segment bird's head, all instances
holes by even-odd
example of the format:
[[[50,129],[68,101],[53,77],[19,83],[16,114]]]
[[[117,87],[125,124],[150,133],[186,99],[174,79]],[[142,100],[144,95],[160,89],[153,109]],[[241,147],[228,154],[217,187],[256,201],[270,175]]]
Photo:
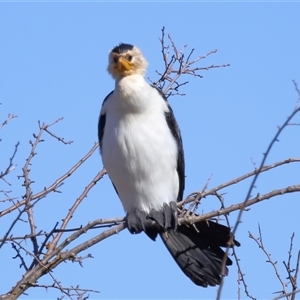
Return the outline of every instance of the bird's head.
[[[146,71],[148,63],[138,48],[132,45],[128,44],[121,43],[110,51],[108,68],[107,69],[111,76],[116,79],[120,79],[126,76],[137,74],[144,75]]]

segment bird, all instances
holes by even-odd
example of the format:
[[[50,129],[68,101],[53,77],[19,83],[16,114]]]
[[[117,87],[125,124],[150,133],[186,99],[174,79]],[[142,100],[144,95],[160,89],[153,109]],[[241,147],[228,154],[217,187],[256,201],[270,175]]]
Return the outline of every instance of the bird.
[[[178,225],[178,217],[177,202],[182,201],[185,184],[185,165],[183,144],[180,130],[171,107],[162,91],[153,85],[149,84],[145,78],[148,62],[139,48],[131,44],[121,43],[111,50],[109,54],[107,71],[115,81],[115,88],[106,97],[103,101],[98,122],[98,137],[103,165],[106,170],[126,213],[126,221],[129,232],[133,234],[144,232],[150,239],[155,240],[159,235],[168,250],[185,275],[197,285],[203,287],[220,285],[222,276],[228,274],[228,266],[232,264],[231,258],[224,257],[225,253],[221,247],[231,247],[241,245],[233,237],[229,227],[209,220],[189,225]],[[222,271],[222,264],[223,258],[226,265]]]

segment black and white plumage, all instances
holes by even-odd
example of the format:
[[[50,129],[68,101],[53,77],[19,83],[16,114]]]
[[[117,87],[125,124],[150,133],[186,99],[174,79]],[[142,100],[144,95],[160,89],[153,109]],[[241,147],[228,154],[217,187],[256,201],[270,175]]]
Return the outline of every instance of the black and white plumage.
[[[108,71],[115,80],[115,89],[104,100],[100,114],[98,126],[98,133],[102,160],[104,165],[127,214],[127,220],[128,228],[131,233],[139,233],[143,231],[154,241],[158,233],[173,257],[184,273],[196,284],[201,286],[216,285],[220,283],[221,265],[224,253],[220,247],[226,247],[231,234],[229,228],[213,222],[202,222],[196,224],[197,232],[193,226],[177,226],[178,219],[176,201],[181,201],[183,197],[185,177],[184,168],[184,155],[181,134],[172,110],[162,92],[147,83],[144,77],[147,66],[147,62],[139,49],[129,44],[122,43],[111,50],[109,57]],[[160,226],[152,227],[155,220]],[[227,265],[232,264],[231,260],[227,257]]]

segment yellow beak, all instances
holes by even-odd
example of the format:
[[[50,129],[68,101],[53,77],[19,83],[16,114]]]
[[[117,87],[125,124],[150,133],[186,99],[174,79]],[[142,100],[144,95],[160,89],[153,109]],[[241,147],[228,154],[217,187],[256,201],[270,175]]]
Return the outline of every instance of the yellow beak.
[[[118,71],[127,71],[131,69],[132,65],[132,63],[125,59],[126,58],[121,57],[118,59],[117,66]]]

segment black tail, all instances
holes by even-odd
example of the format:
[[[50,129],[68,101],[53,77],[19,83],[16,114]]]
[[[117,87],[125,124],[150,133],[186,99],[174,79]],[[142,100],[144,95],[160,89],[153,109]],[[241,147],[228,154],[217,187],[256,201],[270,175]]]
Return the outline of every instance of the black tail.
[[[176,233],[173,229],[166,232],[160,233],[161,238],[176,262],[181,269],[195,284],[203,287],[214,286],[220,284],[222,267],[222,262],[224,255],[224,251],[219,247],[227,247],[227,243],[230,239],[232,235],[229,228],[220,224],[210,221],[205,221],[190,225],[184,225],[178,226]],[[227,266],[232,264],[232,262],[227,256],[226,264]],[[240,246],[239,242],[233,240],[234,245]],[[228,270],[226,266],[225,274],[228,275]]]

